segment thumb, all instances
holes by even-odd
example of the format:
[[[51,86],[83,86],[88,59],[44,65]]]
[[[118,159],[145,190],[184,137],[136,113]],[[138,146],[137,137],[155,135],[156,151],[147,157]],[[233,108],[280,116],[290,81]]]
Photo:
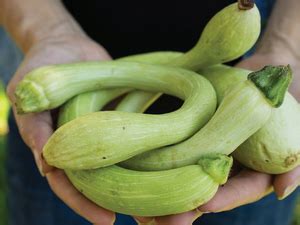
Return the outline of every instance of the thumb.
[[[52,134],[53,133],[51,116],[49,112],[45,112],[33,114],[19,115],[16,113],[14,108],[14,114],[20,134],[25,143],[31,150],[34,156],[35,161],[38,168],[42,176],[47,173],[53,170],[53,167],[49,166],[44,160],[42,156],[42,150],[47,141]]]
[[[155,219],[156,223],[155,225],[179,225],[177,224],[184,225],[191,225],[196,219],[202,215],[202,212],[201,212],[197,209],[194,210],[178,214],[165,216],[156,217]]]
[[[15,103],[16,101],[14,92],[18,83],[22,78],[21,74],[26,74],[24,73],[31,68],[25,68],[21,66],[18,70],[15,75],[10,82],[7,88],[7,96],[9,97],[12,107],[15,119],[21,136],[26,145],[30,148],[34,156],[35,161],[38,168],[42,176],[53,169],[53,167],[51,167],[43,160],[42,155],[42,151],[43,147],[53,132],[52,123],[50,112],[35,113],[27,114],[21,114],[23,115],[18,114],[16,108]]]
[[[291,194],[300,184],[300,166],[298,166],[298,167],[286,173],[275,176],[273,184],[274,186],[274,190],[277,195],[277,197],[281,200],[285,198]]]

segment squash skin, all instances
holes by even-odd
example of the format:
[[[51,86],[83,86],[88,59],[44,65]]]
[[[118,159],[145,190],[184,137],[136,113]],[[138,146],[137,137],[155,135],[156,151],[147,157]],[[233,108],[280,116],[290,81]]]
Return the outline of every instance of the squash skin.
[[[162,170],[181,167],[188,165],[195,164],[200,157],[207,154],[212,153],[230,154],[241,144],[265,124],[271,115],[273,108],[253,83],[249,81],[245,81],[236,85],[229,91],[214,115],[207,124],[191,137],[182,142],[175,145],[168,146],[143,153],[120,163],[124,167],[132,169],[145,171]]]
[[[238,3],[233,3],[220,11],[208,22],[203,31],[198,42],[195,47],[185,54],[172,60],[171,64],[175,66],[186,68],[195,71],[210,66],[231,61],[245,54],[256,42],[259,36],[261,27],[260,23],[260,14],[255,4],[253,8],[246,10],[239,9]]]
[[[200,160],[198,165],[192,165],[170,170],[149,172],[129,170],[114,165],[108,167],[90,170],[66,170],[66,174],[76,188],[85,196],[97,204],[112,211],[130,215],[141,216],[160,216],[180,213],[192,210],[205,203],[213,197],[217,191],[219,184],[226,182],[232,163],[232,158],[224,155],[211,155]],[[217,165],[219,170],[219,176],[213,177]],[[203,159],[204,164],[200,163]],[[206,173],[211,171],[212,173]]]
[[[247,8],[247,10],[241,10],[240,7],[243,3],[233,3],[220,11],[208,22],[200,36],[199,40],[193,48],[186,53],[172,52],[155,52],[129,56],[118,59],[124,61],[134,61],[146,63],[161,64],[184,68],[194,71],[214,65],[227,62],[236,59],[246,53],[256,42],[259,36],[261,27],[260,16],[259,12],[255,4],[252,8]],[[118,110],[130,112],[142,111],[136,106],[137,111],[131,106],[137,102],[145,102],[144,106],[154,101],[158,97],[154,92],[152,98],[146,96],[144,101],[142,96],[139,96],[138,92],[142,95],[142,91],[135,91],[137,92],[133,95],[128,96],[119,104],[123,105]]]
[[[112,165],[142,152],[179,142],[189,137],[202,127],[212,117],[216,107],[216,96],[212,85],[203,77],[194,72],[179,68],[145,64],[133,62],[125,62],[114,61],[110,62],[94,62],[49,66],[37,69],[28,74],[20,84],[26,86],[30,82],[42,88],[49,102],[47,106],[42,105],[41,109],[50,109],[64,102],[72,96],[97,88],[114,88],[118,87],[143,88],[148,91],[162,91],[186,100],[181,108],[171,113],[160,115],[151,115],[121,112],[96,112],[73,120],[56,130],[44,147],[43,156],[49,164],[62,169],[90,169]],[[29,104],[33,101],[32,97],[35,93],[27,95],[28,91],[22,92],[24,88],[18,88],[16,94],[28,99]],[[35,108],[39,105],[32,104]],[[40,94],[36,99],[40,100]]]
[[[245,10],[241,10],[238,3],[233,3],[224,8],[212,17],[203,30],[198,41],[194,47],[187,52],[183,54],[176,52],[169,51],[164,53],[165,56],[161,55],[160,52],[148,53],[123,57],[117,60],[130,61],[135,61],[169,65],[188,69],[194,71],[210,66],[231,61],[238,58],[247,52],[256,42],[260,34],[261,27],[260,14],[255,4],[252,9]]]
[[[289,171],[300,165],[300,112],[299,107],[297,107],[298,102],[290,95],[287,95],[282,106],[274,111],[271,118],[269,120],[262,128],[241,145],[237,149],[233,154],[235,158],[244,165],[257,171],[272,174],[281,174]]]
[[[219,154],[209,154],[204,156],[194,165],[187,166],[171,170],[146,172],[130,170],[115,165],[102,168],[87,170],[65,170],[66,174],[74,186],[84,195],[92,201],[101,206],[112,211],[130,215],[143,216],[159,216],[180,213],[192,210],[205,203],[211,199],[215,194],[220,184],[226,183],[233,161],[232,157]],[[86,97],[91,97],[91,93],[82,94],[70,100],[63,106],[59,117],[60,125],[67,124],[69,121],[85,115],[102,107],[98,100],[104,98],[99,94],[105,94],[105,90],[92,93],[93,101],[87,101]],[[113,97],[108,94],[103,97]]]
[[[291,94],[287,92],[283,104],[278,108],[274,109],[270,118],[266,124],[254,134],[250,137],[233,152],[233,157],[246,166],[257,171],[272,174],[281,174],[289,171],[300,165],[300,113],[299,104]],[[247,74],[252,71],[223,65],[216,65],[199,71],[214,85],[218,98],[218,105],[222,101],[227,89],[239,82],[247,79]]]

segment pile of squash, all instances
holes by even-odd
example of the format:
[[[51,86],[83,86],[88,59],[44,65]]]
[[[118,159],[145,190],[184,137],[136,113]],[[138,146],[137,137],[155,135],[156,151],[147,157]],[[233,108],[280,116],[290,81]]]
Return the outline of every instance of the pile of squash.
[[[60,107],[58,127],[43,149],[43,155],[48,164],[64,170],[74,186],[88,198],[104,208],[120,213],[139,216],[156,216],[180,213],[194,209],[212,198],[220,185],[226,183],[234,158],[244,165],[255,170],[271,174],[279,174],[291,170],[300,164],[300,113],[300,105],[287,90],[292,78],[292,72],[289,66],[267,66],[255,72],[228,66],[222,64],[238,58],[247,52],[256,42],[260,33],[260,16],[257,7],[247,1],[240,1],[226,7],[215,15],[205,27],[197,44],[189,52],[156,52],[130,56],[107,62],[85,62],[46,66],[31,71],[19,84],[16,90],[17,108],[19,113],[39,112]],[[163,93],[183,99],[183,105],[177,110],[159,115],[147,114],[142,113]],[[100,111],[106,104],[125,94],[115,111]]]

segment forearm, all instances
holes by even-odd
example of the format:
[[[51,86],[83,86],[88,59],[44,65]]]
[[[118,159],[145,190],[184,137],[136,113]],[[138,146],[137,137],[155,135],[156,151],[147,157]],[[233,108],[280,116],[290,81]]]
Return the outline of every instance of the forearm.
[[[70,35],[74,34],[81,35],[85,35],[77,23],[67,11],[59,0],[19,0],[0,0],[0,22],[10,34],[21,49],[25,52],[36,42],[44,39],[50,36],[53,37],[58,37],[66,34]]]
[[[273,10],[264,35],[259,43],[257,52],[262,53],[275,53],[286,54],[296,60],[300,60],[300,0],[277,0]]]

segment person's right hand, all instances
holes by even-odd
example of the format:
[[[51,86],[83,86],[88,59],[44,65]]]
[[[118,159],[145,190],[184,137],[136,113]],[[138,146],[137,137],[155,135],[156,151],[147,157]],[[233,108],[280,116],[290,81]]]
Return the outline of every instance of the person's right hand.
[[[115,219],[114,213],[108,210],[102,208],[93,203],[76,190],[67,178],[63,171],[49,166],[45,163],[41,156],[43,147],[53,132],[54,126],[50,111],[20,115],[16,113],[14,92],[17,85],[29,71],[45,65],[67,63],[82,61],[91,61],[110,60],[110,56],[101,46],[94,42],[86,36],[81,34],[76,36],[77,35],[63,35],[52,38],[45,38],[32,45],[26,53],[24,60],[13,77],[8,86],[7,93],[11,101],[14,114],[20,133],[24,142],[28,145],[32,152],[41,174],[45,176],[51,188],[59,198],[80,215],[92,223],[100,225],[112,225]]]

